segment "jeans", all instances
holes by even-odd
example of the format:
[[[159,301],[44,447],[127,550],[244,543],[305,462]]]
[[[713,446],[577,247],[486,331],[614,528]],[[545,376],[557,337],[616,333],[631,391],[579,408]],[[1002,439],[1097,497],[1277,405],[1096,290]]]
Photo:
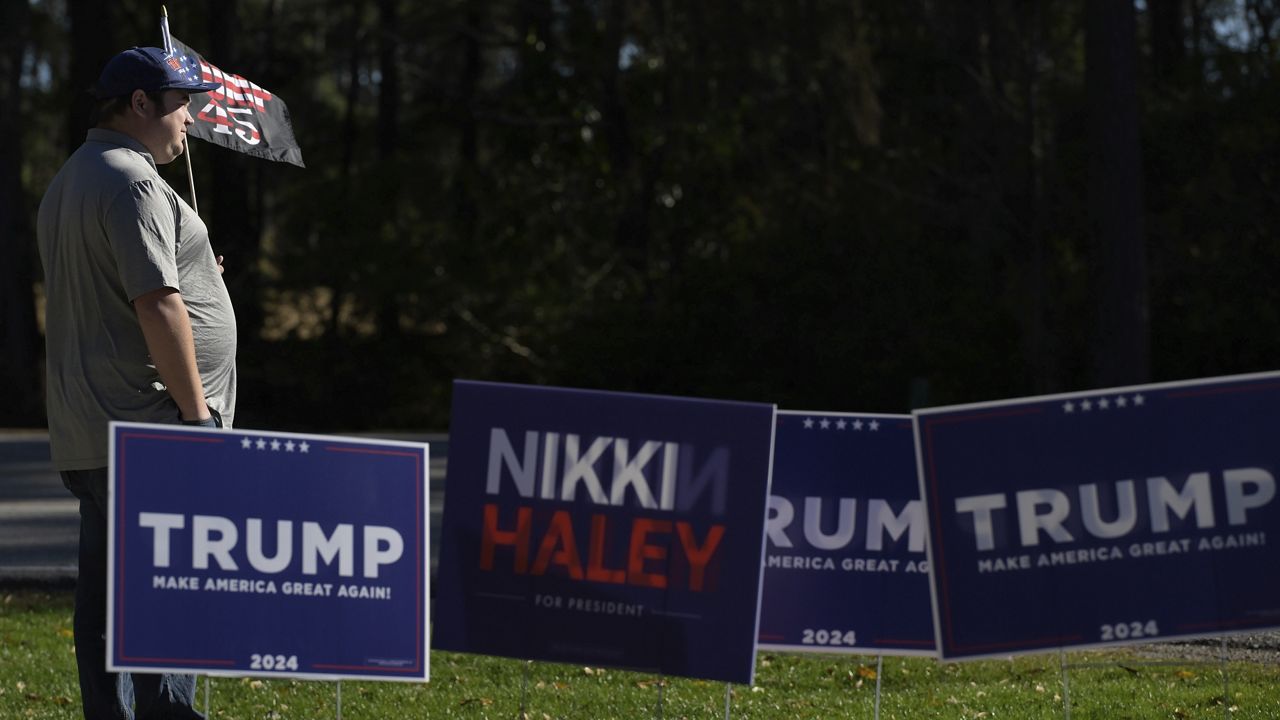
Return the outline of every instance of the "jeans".
[[[106,671],[106,624],[108,501],[108,472],[106,468],[61,472],[63,483],[80,501],[79,565],[73,624],[75,647],[84,716],[88,720],[201,720],[205,717],[192,708],[196,687],[195,675],[175,674],[110,673]]]

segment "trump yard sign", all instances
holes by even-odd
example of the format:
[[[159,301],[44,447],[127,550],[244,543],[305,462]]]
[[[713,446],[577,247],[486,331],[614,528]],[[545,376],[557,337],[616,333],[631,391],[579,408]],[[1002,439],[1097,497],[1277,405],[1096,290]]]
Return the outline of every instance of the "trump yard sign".
[[[427,544],[428,448],[422,444],[239,430],[232,431],[112,422],[110,453],[108,668],[113,671],[179,672],[331,679],[427,680],[428,550]]]
[[[915,418],[921,482],[931,529],[932,583],[939,647],[944,658],[968,658],[1067,647],[1143,642],[1262,629],[1280,626],[1280,551],[1275,542],[1280,525],[1275,479],[1280,463],[1280,374],[1271,373],[1125,388],[917,411]]]
[[[771,649],[897,655],[931,655],[935,653],[925,545],[926,523],[918,487],[911,416],[779,411],[777,418],[773,478],[768,519],[760,644]]]

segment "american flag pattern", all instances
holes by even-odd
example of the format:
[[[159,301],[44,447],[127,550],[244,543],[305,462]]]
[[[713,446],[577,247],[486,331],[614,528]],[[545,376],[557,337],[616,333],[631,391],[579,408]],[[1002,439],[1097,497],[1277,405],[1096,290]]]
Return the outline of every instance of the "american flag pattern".
[[[227,73],[207,62],[201,60],[200,69],[203,82],[219,82],[220,87],[210,92],[210,100],[197,115],[198,120],[212,123],[214,132],[238,137],[250,146],[257,145],[261,140],[261,134],[252,118],[255,110],[264,110],[267,102],[271,100],[271,94],[255,84],[238,75]]]
[[[222,84],[222,88],[212,91],[211,95],[215,98],[234,106],[246,106],[253,105],[262,110],[266,103],[272,99],[272,94],[256,84],[238,75],[225,73],[216,66],[202,61],[200,67],[203,82],[217,82]]]
[[[222,70],[173,37],[174,57],[181,58],[184,66],[183,72],[206,83],[215,83],[220,86],[207,93],[192,95],[192,104],[196,121],[189,131],[190,135],[243,153],[305,167],[291,127],[288,110],[283,101],[260,86],[239,75]]]

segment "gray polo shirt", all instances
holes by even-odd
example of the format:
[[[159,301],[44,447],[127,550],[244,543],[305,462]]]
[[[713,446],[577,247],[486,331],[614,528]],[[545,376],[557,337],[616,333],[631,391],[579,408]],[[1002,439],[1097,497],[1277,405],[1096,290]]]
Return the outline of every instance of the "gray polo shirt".
[[[59,470],[89,469],[107,466],[107,423],[111,420],[165,423],[180,423],[179,410],[163,385],[149,355],[132,300],[165,286],[179,291],[191,318],[198,367],[209,407],[220,412],[227,427],[233,422],[236,396],[236,324],[231,300],[216,264],[205,224],[157,173],[153,158],[142,144],[124,134],[99,128],[90,130],[85,143],[68,159],[49,187],[39,207],[37,235],[45,276],[47,361],[47,408],[54,466]]]

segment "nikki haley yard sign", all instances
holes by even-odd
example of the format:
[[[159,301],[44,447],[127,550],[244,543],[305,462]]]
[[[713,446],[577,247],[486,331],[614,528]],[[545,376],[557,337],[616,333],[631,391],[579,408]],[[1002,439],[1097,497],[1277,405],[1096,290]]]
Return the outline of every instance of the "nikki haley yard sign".
[[[628,668],[671,675],[750,683],[754,669],[764,523],[771,459],[774,407],[765,405],[457,381],[454,386],[449,463],[433,629],[433,648],[519,658]]]
[[[917,480],[914,439],[910,415],[860,415],[780,411],[777,416],[773,478],[768,518],[764,586],[759,639],[762,647],[785,650],[911,655],[935,655],[935,648],[925,547],[926,523]]]
[[[165,671],[328,679],[426,680],[428,676],[428,446],[421,444],[281,433],[193,429],[179,426],[111,423],[108,668],[114,671]]]
[[[916,411],[916,427],[922,488],[930,521],[934,603],[940,651],[944,658],[980,657],[1071,646],[1100,645],[1210,635],[1280,626],[1280,552],[1275,543],[1280,524],[1275,478],[1280,466],[1280,373],[1230,377]]]

